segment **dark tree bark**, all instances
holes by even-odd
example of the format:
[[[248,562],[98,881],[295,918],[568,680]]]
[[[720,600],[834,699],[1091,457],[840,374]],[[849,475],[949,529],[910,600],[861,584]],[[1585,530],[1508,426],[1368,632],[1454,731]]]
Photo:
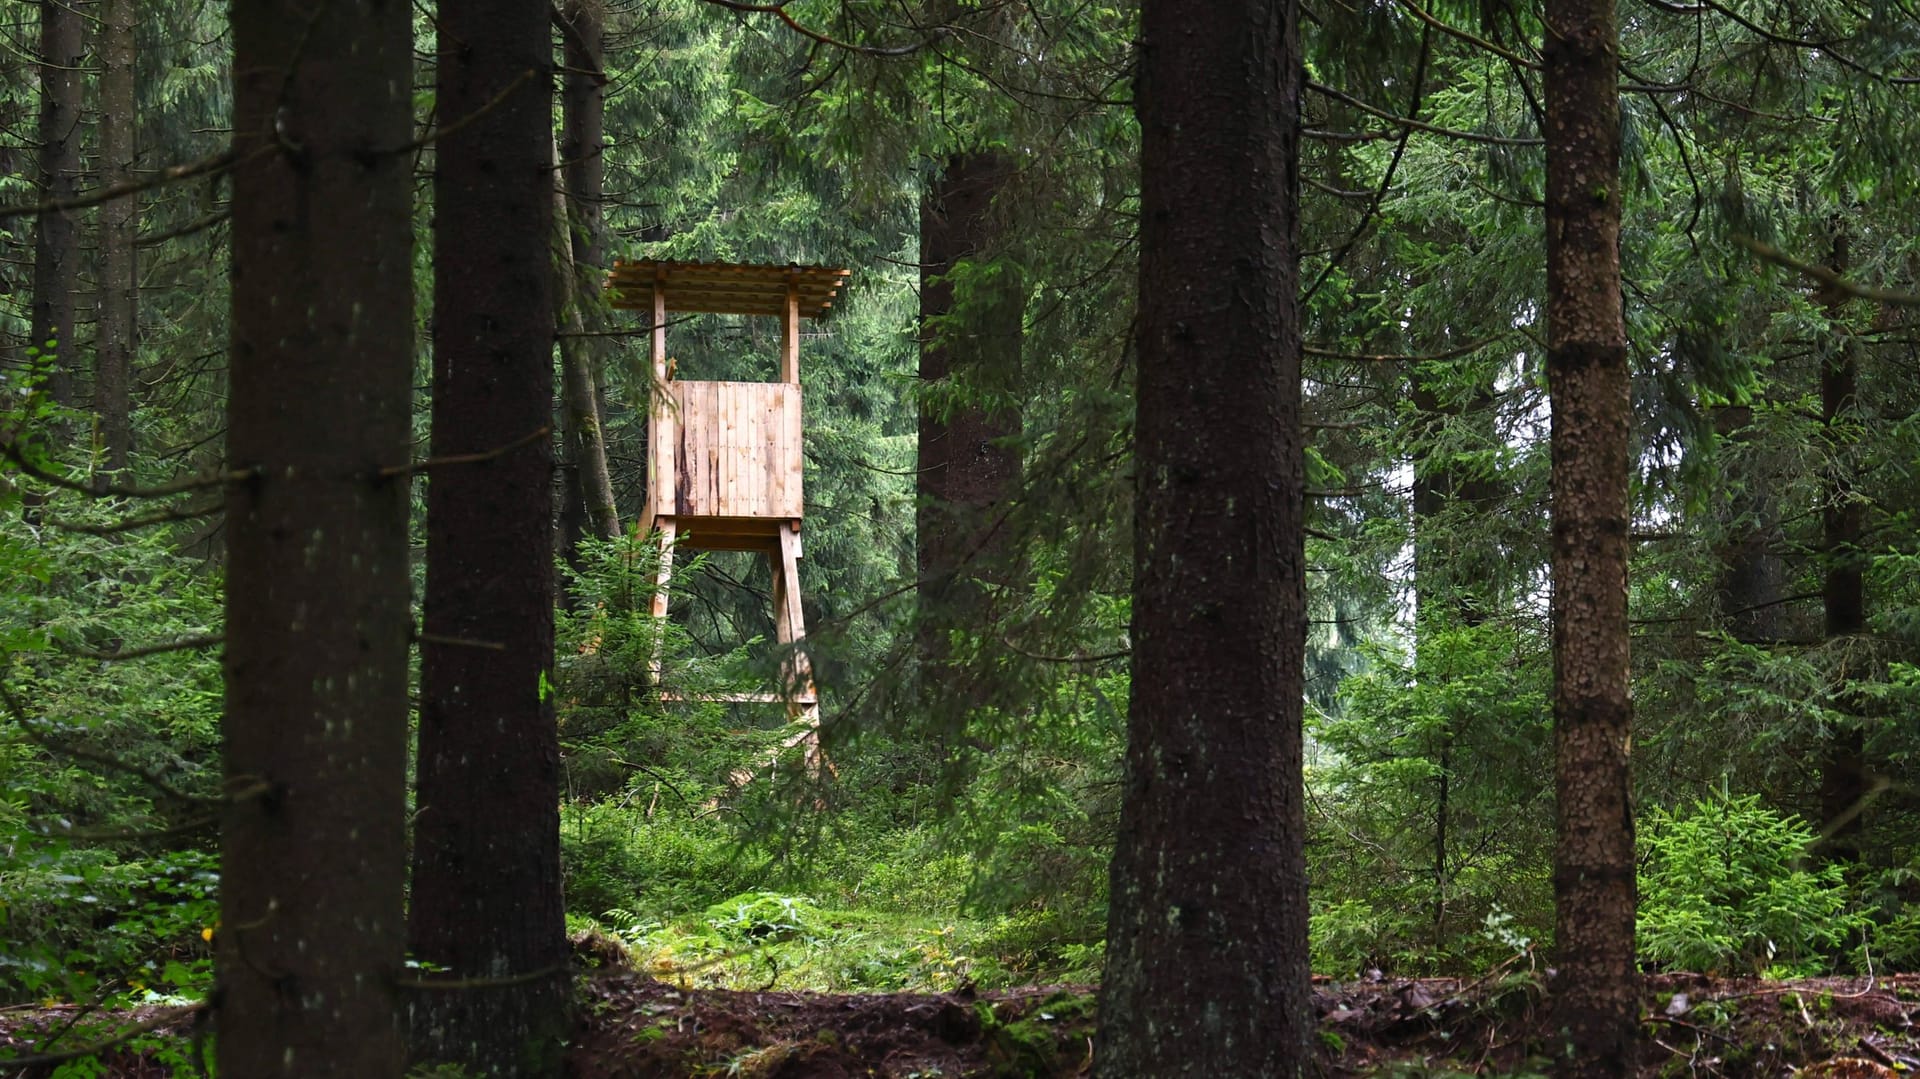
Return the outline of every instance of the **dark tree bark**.
[[[71,198],[77,192],[81,165],[81,77],[85,60],[84,21],[70,0],[40,0],[40,108],[38,125],[40,194],[43,199]],[[47,391],[57,404],[70,407],[76,403],[73,373],[78,352],[74,345],[74,299],[80,255],[74,211],[54,211],[38,215],[29,344],[44,355],[50,347],[56,356],[47,381]]]
[[[1551,420],[1554,701],[1558,841],[1555,856],[1557,973],[1551,984],[1556,1070],[1562,1076],[1625,1076],[1634,1074],[1639,1019],[1636,965],[1634,828],[1629,793],[1630,703],[1627,593],[1630,513],[1628,500],[1630,399],[1618,245],[1620,232],[1618,49],[1613,0],[1549,0],[1545,12],[1547,320]]]
[[[1823,547],[1822,593],[1825,635],[1830,647],[1848,653],[1866,631],[1865,554],[1861,547],[1866,525],[1866,506],[1855,494],[1855,456],[1858,437],[1857,354],[1850,338],[1837,334],[1820,368],[1821,417],[1829,454],[1822,505]],[[1821,762],[1821,807],[1825,825],[1824,855],[1836,861],[1858,862],[1863,811],[1871,793],[1864,734],[1856,719],[1864,709],[1858,695],[1849,691],[1848,680],[1869,676],[1858,660],[1840,659],[1833,677],[1835,707],[1857,721],[1832,732]],[[1839,288],[1823,287],[1818,295],[1830,323],[1840,325],[1849,296]],[[1828,266],[1837,274],[1846,274],[1850,241],[1837,221]]]
[[[432,457],[486,456],[485,460],[435,469],[428,486],[428,538],[410,944],[415,956],[461,979],[498,979],[507,984],[417,995],[410,1010],[415,1060],[457,1064],[478,1075],[557,1074],[567,986],[558,853],[558,747],[547,683],[553,644],[551,399],[553,386],[553,184],[548,5],[527,0],[442,0],[438,10],[438,111],[448,134],[435,145],[435,316]]]
[[[996,517],[1017,486],[1021,463],[1019,447],[1009,443],[1020,433],[1020,416],[1012,410],[961,401],[923,400],[919,416],[916,526],[919,581],[919,645],[923,694],[927,700],[961,707],[980,696],[950,664],[949,634],[956,628],[981,625],[982,578],[1005,547]],[[992,204],[1014,174],[1015,162],[1002,152],[976,152],[950,156],[921,203],[920,344],[919,374],[923,389],[936,396],[950,393],[956,380],[968,387],[961,394],[998,391],[1018,375],[1026,294],[1012,273],[978,281],[979,292],[958,312],[952,275],[961,265],[990,254],[1001,241],[1002,220]]]
[[[620,526],[605,448],[597,390],[582,309],[588,300],[579,286],[574,247],[566,235],[570,221],[570,201],[558,187],[554,192],[554,212],[559,231],[554,298],[557,325],[564,330],[558,341],[561,356],[564,471],[570,478],[564,497],[578,505],[578,512],[563,511],[562,519],[590,525],[598,539],[611,540],[619,538]],[[562,540],[569,554],[577,543],[577,535],[569,529]]]
[[[225,773],[233,801],[224,809],[216,1023],[219,1072],[231,1076],[395,1076],[405,1062],[396,987],[404,959],[405,783],[407,749],[409,590],[406,480],[380,470],[406,461],[410,446],[412,299],[410,156],[389,151],[411,138],[411,11],[393,0],[335,0],[320,9],[296,0],[237,0],[232,9],[236,144],[242,164],[232,174],[232,340],[227,466],[252,476],[231,486],[228,511]],[[284,152],[254,154],[279,140]]]
[[[1112,870],[1108,946],[1094,1068],[1101,1076],[1289,1076],[1306,1070],[1310,1038],[1301,728],[1305,626],[1296,205],[1301,73],[1296,4],[1283,0],[1204,4],[1185,0],[1147,0],[1136,104],[1142,135],[1132,694],[1123,809]]]
[[[564,230],[563,272],[557,301],[563,305],[561,349],[563,370],[564,472],[569,481],[563,493],[569,505],[561,518],[589,526],[602,539],[618,538],[620,526],[604,442],[604,409],[598,374],[600,359],[595,338],[582,335],[602,326],[599,284],[605,269],[606,253],[602,211],[604,175],[604,80],[602,65],[603,13],[597,1],[570,0],[561,12],[564,74],[562,85],[562,139],[558,148],[562,196],[554,208]],[[563,551],[571,560],[578,525],[563,531]]]
[[[1786,591],[1786,566],[1775,550],[1779,533],[1778,512],[1763,471],[1746,458],[1736,457],[1736,466],[1725,474],[1731,494],[1726,508],[1728,535],[1717,553],[1721,569],[1715,593],[1723,625],[1734,639],[1749,644],[1771,644],[1781,640],[1782,598]],[[1729,448],[1740,449],[1749,442],[1753,408],[1747,405],[1725,405],[1714,410],[1715,435]]]
[[[109,472],[127,468],[132,445],[130,383],[137,344],[138,293],[136,248],[139,196],[134,194],[102,205],[99,218],[100,290],[93,404]],[[99,139],[101,181],[108,185],[134,179],[135,81],[134,0],[102,0],[99,7],[101,58]]]
[[[564,74],[561,86],[562,138],[558,150],[563,196],[554,209],[566,232],[561,291],[555,297],[561,308],[563,476],[560,542],[562,557],[577,567],[576,544],[586,526],[602,539],[617,539],[621,528],[604,444],[604,408],[599,372],[601,359],[595,338],[582,334],[602,327],[599,283],[607,262],[602,214],[604,175],[604,78],[602,74],[603,12],[596,0],[569,0],[560,11]]]

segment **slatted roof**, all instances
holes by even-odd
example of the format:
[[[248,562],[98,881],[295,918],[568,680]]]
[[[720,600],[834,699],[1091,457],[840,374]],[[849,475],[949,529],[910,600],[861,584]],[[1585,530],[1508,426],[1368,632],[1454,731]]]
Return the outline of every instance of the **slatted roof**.
[[[810,266],[659,261],[644,260],[615,260],[607,285],[614,308],[652,310],[656,281],[663,287],[667,311],[778,316],[784,312],[788,281],[797,285],[800,316],[823,320],[831,311],[833,301],[850,276],[850,270]]]

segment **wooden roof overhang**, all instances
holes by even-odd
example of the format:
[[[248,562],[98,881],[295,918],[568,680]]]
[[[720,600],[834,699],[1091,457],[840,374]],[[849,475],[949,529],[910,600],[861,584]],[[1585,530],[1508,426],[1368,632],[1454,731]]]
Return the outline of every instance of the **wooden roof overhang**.
[[[830,314],[833,301],[850,276],[850,270],[811,266],[658,261],[659,260],[615,260],[606,285],[614,308],[653,311],[656,287],[664,294],[666,311],[673,312],[782,316],[786,313],[789,283],[796,292],[800,317],[821,320]]]

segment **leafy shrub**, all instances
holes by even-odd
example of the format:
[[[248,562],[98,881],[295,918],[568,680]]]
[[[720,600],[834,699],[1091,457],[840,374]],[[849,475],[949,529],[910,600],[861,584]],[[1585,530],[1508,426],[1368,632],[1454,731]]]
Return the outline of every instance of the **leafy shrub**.
[[[1848,893],[1840,865],[1810,865],[1808,852],[1815,838],[1804,822],[1762,806],[1757,795],[1733,797],[1722,794],[1677,813],[1655,807],[1643,821],[1638,930],[1642,960],[1661,967],[1711,971],[1739,970],[1782,975],[1811,973],[1826,966],[1822,953],[1837,949],[1868,926],[1864,915],[1849,910]]]
[[[811,899],[764,892],[748,892],[710,906],[705,913],[705,920],[718,934],[737,939],[774,939],[818,938],[827,931],[822,912]]]
[[[615,907],[662,919],[703,910],[728,896],[751,890],[765,878],[767,859],[736,840],[723,825],[710,818],[692,820],[684,813],[657,812],[650,817],[643,806],[616,803],[574,804],[563,807],[561,836],[566,900],[571,912],[596,919]]]

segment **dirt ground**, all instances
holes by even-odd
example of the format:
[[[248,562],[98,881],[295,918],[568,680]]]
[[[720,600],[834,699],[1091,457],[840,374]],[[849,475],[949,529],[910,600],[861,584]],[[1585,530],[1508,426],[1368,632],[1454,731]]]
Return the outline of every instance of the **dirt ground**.
[[[861,996],[687,990],[626,973],[594,980],[571,1059],[574,1074],[582,1079],[705,1076],[799,1079],[970,1077],[1066,1077],[1087,1075],[1092,1053],[1092,990],[1087,985],[1026,989],[1009,993]],[[1839,1079],[1898,1075],[1920,1067],[1920,976],[1770,982],[1688,975],[1649,976],[1642,1069],[1644,1076],[1802,1076]],[[1541,1071],[1543,999],[1534,976],[1509,974],[1470,982],[1456,978],[1315,984],[1321,1073],[1330,1076],[1504,1075]]]
[[[979,993],[848,995],[689,989],[628,971],[583,980],[578,1024],[568,1055],[568,1074],[579,1079],[715,1078],[735,1079],[954,1078],[1047,1079],[1087,1075],[1092,1053],[1092,987],[1062,986]],[[1920,975],[1784,981],[1664,974],[1647,977],[1642,1072],[1645,1076],[1803,1076],[1809,1079],[1853,1079],[1914,1074],[1920,1067]],[[1353,983],[1315,982],[1321,1073],[1327,1076],[1513,1075],[1541,1072],[1543,1000],[1536,975],[1511,972],[1479,979],[1383,979]],[[192,1017],[157,1011],[114,1018],[179,1034],[169,1062],[152,1051],[112,1053],[106,1075],[141,1078],[182,1074]],[[0,1051],[23,1056],[72,1015],[70,1009],[0,1012]],[[0,1077],[49,1075],[51,1067],[25,1071],[0,1064]]]

